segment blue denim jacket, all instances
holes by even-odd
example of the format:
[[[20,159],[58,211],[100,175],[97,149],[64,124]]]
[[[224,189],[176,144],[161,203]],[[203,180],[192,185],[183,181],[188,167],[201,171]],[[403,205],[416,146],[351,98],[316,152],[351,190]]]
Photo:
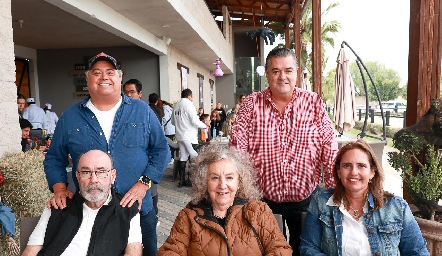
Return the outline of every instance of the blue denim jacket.
[[[381,208],[377,210],[373,210],[374,204],[373,197],[370,192],[368,196],[369,210],[363,216],[368,235],[368,239],[371,249],[372,255],[430,255],[426,247],[426,243],[406,201],[398,196],[388,198],[388,202]],[[330,189],[317,192],[311,200],[304,222],[304,227],[301,236],[301,242],[300,249],[301,255],[342,255],[342,235],[343,231],[342,222],[343,216],[338,206],[330,206],[325,204],[333,194],[334,189]]]
[[[98,149],[109,153],[113,158],[114,166],[117,171],[116,180],[114,184],[115,190],[120,194],[124,195],[138,180],[143,175],[148,176],[153,182],[158,183],[162,177],[170,158],[170,151],[162,128],[155,114],[147,104],[140,100],[134,100],[123,95],[122,103],[115,115],[110,139],[108,145],[103,131],[95,115],[86,105],[89,98],[70,107],[63,113],[58,122],[44,163],[44,167],[50,191],[55,183],[62,182],[67,183],[67,176],[66,167],[68,163],[68,153],[72,158],[74,171],[77,167],[77,162],[80,155],[92,149]],[[145,214],[153,208],[150,189],[148,190],[142,202],[141,214]],[[71,175],[77,188],[79,187],[75,175]]]

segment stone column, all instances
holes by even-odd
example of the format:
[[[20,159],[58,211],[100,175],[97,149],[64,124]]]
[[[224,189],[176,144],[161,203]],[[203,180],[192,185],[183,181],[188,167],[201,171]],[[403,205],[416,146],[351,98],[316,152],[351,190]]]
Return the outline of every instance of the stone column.
[[[21,130],[19,124],[16,101],[16,97],[15,72],[15,63],[12,22],[11,7],[11,0],[2,0],[0,3],[0,25],[0,50],[0,158],[7,152],[16,152],[21,150],[20,142],[21,140]]]

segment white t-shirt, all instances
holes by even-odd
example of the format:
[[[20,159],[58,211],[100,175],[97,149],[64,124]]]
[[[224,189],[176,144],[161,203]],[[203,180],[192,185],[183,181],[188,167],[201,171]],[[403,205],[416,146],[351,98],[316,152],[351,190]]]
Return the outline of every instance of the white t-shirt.
[[[89,100],[86,104],[86,105],[95,115],[101,127],[106,138],[108,145],[110,139],[113,123],[116,112],[120,106],[122,102],[121,96],[118,102],[112,109],[105,111],[98,110],[92,103],[90,99]]]
[[[99,209],[95,210],[91,209],[83,202],[83,220],[76,234],[71,242],[64,252],[60,255],[65,256],[79,256],[86,255],[89,246],[93,225]],[[43,245],[46,230],[51,213],[50,209],[45,208],[34,230],[30,236],[28,241],[28,245]],[[136,242],[142,243],[142,237],[140,223],[140,216],[138,212],[130,221],[130,227],[129,231],[128,244]],[[110,194],[107,200],[103,205],[107,205],[110,201],[111,197]]]

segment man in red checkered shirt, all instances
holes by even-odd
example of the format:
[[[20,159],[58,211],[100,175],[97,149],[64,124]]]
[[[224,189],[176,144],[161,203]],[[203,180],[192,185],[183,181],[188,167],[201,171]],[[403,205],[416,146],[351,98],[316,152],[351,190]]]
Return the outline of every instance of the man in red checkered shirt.
[[[338,150],[338,146],[332,123],[326,112],[322,99],[318,94],[296,87],[297,73],[297,59],[294,51],[284,48],[276,48],[267,55],[265,71],[270,88],[252,94],[244,99],[237,114],[231,133],[230,146],[248,152],[254,161],[258,174],[258,185],[263,194],[264,199],[275,214],[281,214],[288,227],[290,236],[289,242],[293,249],[293,255],[299,255],[299,249],[301,226],[301,213],[306,211],[312,194],[321,181],[322,165],[324,174],[324,182],[327,188],[334,186],[334,180],[332,174],[332,167],[334,159]]]

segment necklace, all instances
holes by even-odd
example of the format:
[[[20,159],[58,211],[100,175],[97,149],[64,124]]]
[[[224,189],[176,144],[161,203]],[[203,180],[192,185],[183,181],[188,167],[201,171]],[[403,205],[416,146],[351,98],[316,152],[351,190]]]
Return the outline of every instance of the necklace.
[[[350,206],[352,205],[349,205],[350,209],[353,210],[353,216],[355,219],[359,219],[360,215],[359,217],[359,210],[355,210],[355,209]]]
[[[220,219],[224,219],[226,217],[221,217],[217,215],[214,214],[214,217]]]

